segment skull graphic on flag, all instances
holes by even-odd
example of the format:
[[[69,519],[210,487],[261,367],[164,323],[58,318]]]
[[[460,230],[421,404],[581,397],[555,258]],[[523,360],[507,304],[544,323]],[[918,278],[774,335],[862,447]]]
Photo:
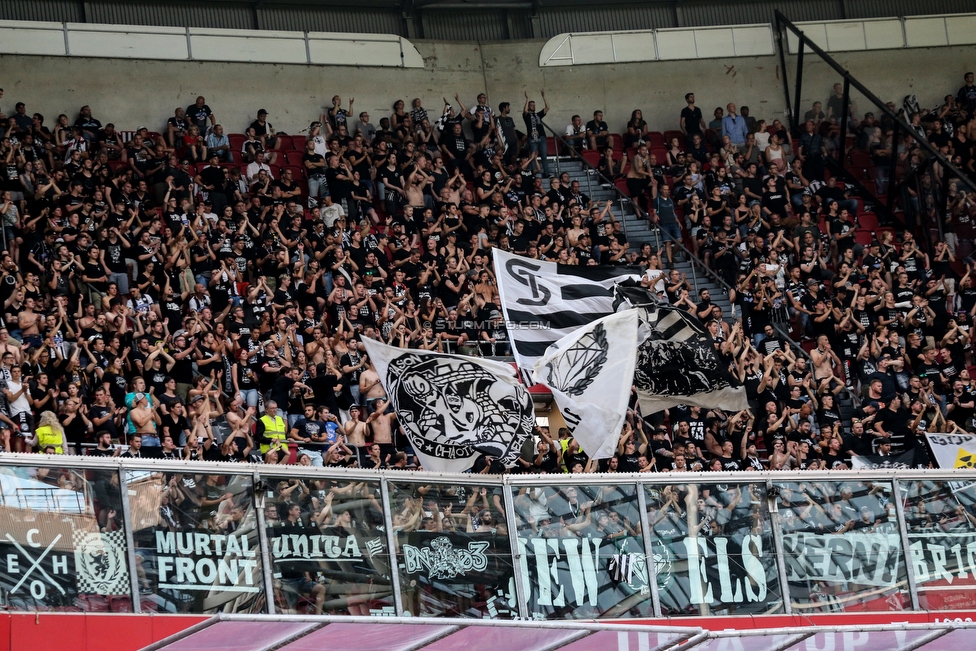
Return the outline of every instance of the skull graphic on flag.
[[[453,355],[425,355],[407,352],[390,361],[385,379],[388,392],[404,429],[416,449],[432,456],[455,459],[469,457],[478,452],[497,459],[507,466],[514,465],[522,444],[531,433],[534,423],[534,410],[531,397],[522,385],[504,381],[478,363]]]

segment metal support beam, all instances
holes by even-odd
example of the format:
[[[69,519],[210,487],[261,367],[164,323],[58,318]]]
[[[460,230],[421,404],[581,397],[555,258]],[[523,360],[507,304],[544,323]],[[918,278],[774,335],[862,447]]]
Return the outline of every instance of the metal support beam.
[[[849,79],[845,78],[843,86],[842,109],[838,150],[839,154],[838,163],[842,168],[845,168],[846,154],[846,140],[850,115],[850,84]]]
[[[129,575],[132,604],[134,613],[141,613],[140,591],[139,587],[134,540],[130,503],[129,502],[127,472],[126,468],[119,468],[119,488],[121,496],[123,518],[127,550],[127,562],[129,566]]]
[[[513,566],[513,579],[519,616],[523,620],[529,619],[528,606],[528,597],[526,593],[523,577],[528,577],[527,561],[521,553],[518,542],[517,523],[514,507],[514,498],[511,484],[506,484],[503,488],[507,526],[510,542]]]
[[[802,132],[801,103],[804,51],[805,43],[801,38],[797,58],[797,62],[793,109],[794,129],[794,135],[799,136]]]
[[[636,487],[641,528],[645,552],[644,554],[647,577],[652,603],[652,609],[654,617],[662,617],[660,598],[657,581],[656,568],[654,561],[653,543],[647,511],[646,494],[644,485],[639,483]]]
[[[889,169],[887,191],[887,208],[890,214],[893,208],[894,195],[896,180],[898,157],[897,153],[900,136],[901,126],[899,120],[895,120],[893,129],[892,138],[890,145],[891,151],[891,163]]]
[[[391,578],[391,583],[394,594],[395,611],[397,616],[403,616],[403,606],[399,580],[399,568],[396,553],[395,555],[396,543],[395,531],[393,532],[391,503],[388,484],[389,480],[385,478],[381,478],[381,494],[382,504],[384,511],[384,523],[389,556],[389,562]]]
[[[791,134],[798,132],[799,128],[797,121],[797,117],[794,111],[790,93],[790,88],[787,71],[786,58],[786,44],[784,41],[784,29],[777,16],[775,19],[775,32],[780,64],[780,72],[782,79],[785,101],[785,111],[787,119],[787,125]]]
[[[855,78],[825,51],[809,38],[795,25],[778,10],[775,10],[776,21],[797,35],[800,45],[798,56],[797,85],[797,96],[795,100],[795,106],[799,107],[801,85],[802,69],[802,57],[803,49],[807,47],[867,99],[869,103],[873,104],[878,112],[897,122],[903,120],[871,91]],[[923,138],[915,138],[917,145],[941,163],[946,169],[959,178],[969,191],[976,191],[976,184],[964,177],[961,171],[941,155],[939,151]]]
[[[765,481],[767,505],[770,514],[776,562],[784,611],[787,614],[792,614],[792,604],[789,592],[788,577],[787,573],[782,534],[779,524],[778,497],[769,497],[774,494],[772,480]]]
[[[261,478],[259,472],[254,472],[252,479],[252,500],[255,511],[260,548],[268,553],[261,553],[261,560],[267,612],[271,614],[275,614],[274,591],[273,581],[274,577],[272,566],[269,541],[266,528],[267,524],[264,515],[265,495],[258,492],[261,487]]]
[[[938,206],[939,204],[940,217],[937,221],[938,235],[939,241],[945,241],[945,228],[949,215],[949,189],[950,175],[944,169],[942,172],[942,182],[941,189],[942,195],[939,199]],[[931,256],[934,250],[934,244],[930,243],[928,252]],[[926,242],[929,242],[930,237],[926,232]]]
[[[892,498],[895,504],[896,517],[902,544],[908,584],[908,588],[911,599],[912,609],[916,611],[920,610],[920,605],[918,595],[913,563],[909,547],[910,547],[905,516],[904,505],[902,499],[900,483],[898,479],[893,479],[892,484]]]

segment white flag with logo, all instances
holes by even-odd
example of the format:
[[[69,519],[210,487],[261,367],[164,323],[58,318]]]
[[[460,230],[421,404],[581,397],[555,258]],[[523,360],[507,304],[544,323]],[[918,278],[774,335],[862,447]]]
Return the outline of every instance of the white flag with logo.
[[[637,358],[638,312],[633,308],[599,319],[562,338],[548,349],[545,355],[535,363],[534,378],[549,387],[564,419],[584,452],[592,458],[603,459],[613,456],[626,415]]]
[[[514,466],[523,442],[530,436],[535,423],[533,401],[525,387],[519,383],[512,365],[476,358],[419,350],[397,348],[364,337],[363,344],[389,398],[400,426],[409,438],[415,453],[427,471],[462,472],[472,467],[479,453],[500,461],[508,467]]]
[[[638,282],[641,277],[641,268],[625,266],[588,266],[566,265],[536,260],[495,249],[493,254],[499,295],[518,366],[523,372],[532,370],[538,360],[545,354],[548,347],[579,328],[614,312],[613,288],[616,283],[631,280]]]
[[[958,434],[926,433],[926,438],[935,459],[936,465],[943,469],[954,469],[958,468],[967,469],[976,468],[976,435],[966,433]]]

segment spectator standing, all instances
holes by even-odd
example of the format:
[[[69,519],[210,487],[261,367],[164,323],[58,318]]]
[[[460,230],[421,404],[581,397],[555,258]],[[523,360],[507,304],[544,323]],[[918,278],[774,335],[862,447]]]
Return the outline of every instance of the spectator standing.
[[[726,106],[727,114],[722,120],[722,131],[723,135],[728,135],[732,144],[740,146],[745,144],[749,133],[747,124],[744,118],[736,114],[736,104],[730,103]]]
[[[542,175],[547,178],[551,176],[549,172],[546,138],[542,120],[549,111],[550,107],[544,90],[540,91],[544,104],[544,110],[536,112],[536,101],[531,101],[526,90],[525,95],[525,104],[523,110],[523,119],[526,126],[526,133],[530,152],[535,153],[542,168]]]
[[[706,126],[702,114],[701,109],[695,105],[695,93],[687,93],[685,96],[686,106],[681,110],[679,124],[682,131],[685,135],[686,143],[686,147],[690,147],[695,135],[699,135],[704,142],[705,138],[705,130]]]

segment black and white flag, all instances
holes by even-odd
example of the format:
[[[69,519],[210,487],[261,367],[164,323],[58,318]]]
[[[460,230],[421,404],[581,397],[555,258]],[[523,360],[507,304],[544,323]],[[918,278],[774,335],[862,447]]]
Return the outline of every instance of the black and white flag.
[[[604,317],[582,327],[553,344],[536,364],[534,370],[535,379],[549,388],[569,429],[585,453],[596,460],[614,456],[629,404],[637,354],[638,326],[638,310],[630,309]]]
[[[622,582],[629,583],[633,581],[633,576],[636,562],[638,559],[639,554],[631,553],[612,554],[608,563],[608,573],[610,574],[611,580],[618,583]]]
[[[500,300],[513,346],[516,360],[523,373],[531,371],[550,346],[579,328],[614,312],[614,286],[621,281],[640,281],[641,271],[638,267],[620,266],[585,266],[565,265],[535,260],[496,249],[493,253]]]
[[[681,404],[699,406],[706,409],[720,409],[733,412],[748,408],[748,402],[744,388],[721,361],[714,350],[714,342],[697,317],[681,309],[662,302],[644,288],[617,286],[616,291],[617,299],[615,303],[618,309],[637,308],[640,320],[638,339],[638,350],[634,380],[643,414],[650,414]]]
[[[499,460],[508,467],[514,466],[523,442],[530,436],[535,423],[533,402],[527,390],[519,382],[512,367],[508,364],[464,356],[393,347],[364,337],[363,343],[394,409],[400,425],[410,440],[416,454],[426,470],[445,472],[462,472],[472,467],[479,453]]]

